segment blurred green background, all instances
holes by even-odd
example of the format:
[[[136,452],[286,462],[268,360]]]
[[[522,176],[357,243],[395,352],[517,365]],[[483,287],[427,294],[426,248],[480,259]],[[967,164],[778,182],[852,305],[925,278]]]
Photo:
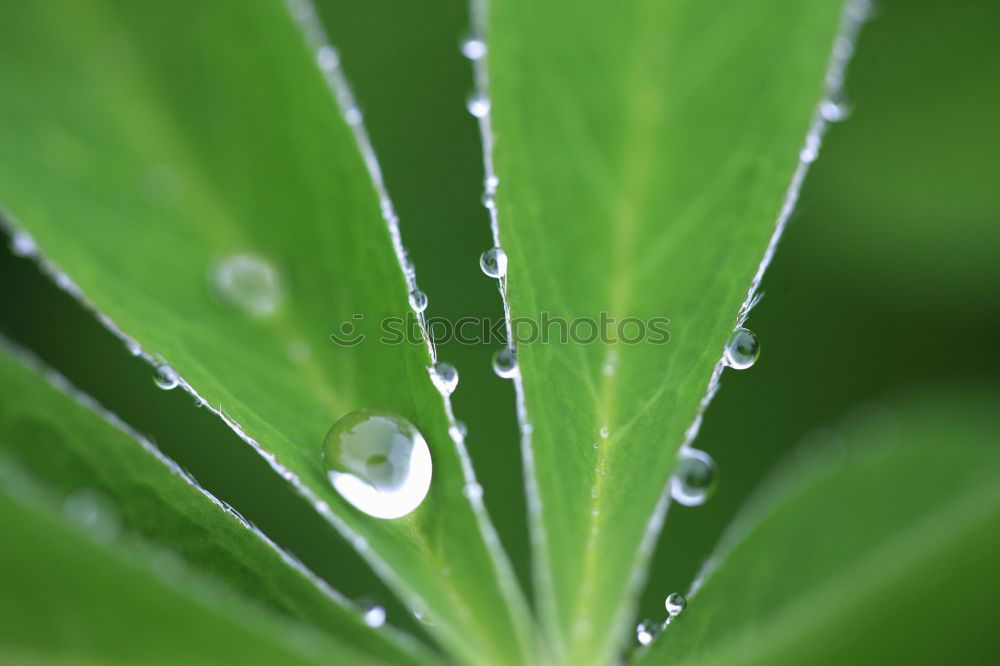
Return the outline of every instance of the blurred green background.
[[[672,509],[651,570],[641,614],[660,618],[665,594],[684,589],[739,505],[778,459],[803,439],[890,394],[925,385],[994,383],[1000,375],[1000,360],[995,352],[1000,310],[1000,2],[972,1],[888,0],[879,4],[860,41],[846,83],[854,115],[830,130],[764,285],[766,296],[748,321],[763,343],[761,360],[750,372],[726,372],[697,444],[719,464],[721,486],[705,507]],[[457,50],[468,21],[465,1],[322,0],[319,4],[363,108],[423,288],[430,296],[430,317],[500,316],[496,284],[479,273],[478,254],[491,244],[486,215],[479,202],[482,171],[478,132],[464,105],[472,74]],[[207,486],[350,597],[374,596],[389,605],[390,621],[410,626],[410,619],[348,547],[244,444],[208,411],[196,409],[187,395],[156,390],[150,371],[26,261],[0,252],[0,331],[32,350],[156,442]],[[453,398],[457,415],[469,425],[468,442],[490,511],[524,582],[528,579],[528,549],[512,386],[489,370],[492,348],[442,345],[439,355],[459,368],[462,383]]]

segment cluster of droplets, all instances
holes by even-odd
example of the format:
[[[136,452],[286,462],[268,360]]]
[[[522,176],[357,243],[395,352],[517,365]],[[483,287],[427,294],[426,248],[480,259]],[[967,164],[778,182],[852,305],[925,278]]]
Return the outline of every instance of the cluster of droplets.
[[[687,607],[687,600],[682,594],[674,592],[668,595],[665,600],[664,604],[668,615],[665,621],[660,623],[650,619],[646,619],[640,622],[636,628],[636,638],[641,646],[648,646],[661,633],[663,629],[673,621]]]

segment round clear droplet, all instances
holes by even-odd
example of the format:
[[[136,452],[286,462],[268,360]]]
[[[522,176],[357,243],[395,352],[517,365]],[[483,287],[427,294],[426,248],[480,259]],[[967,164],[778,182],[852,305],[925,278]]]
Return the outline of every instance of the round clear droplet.
[[[382,626],[386,623],[387,616],[385,608],[376,602],[368,599],[363,599],[357,603],[361,611],[363,620],[368,627],[377,628]]]
[[[657,636],[661,628],[659,624],[649,619],[645,619],[636,626],[636,638],[640,645],[645,646],[650,644]]]
[[[512,378],[517,374],[518,368],[516,356],[513,350],[505,347],[497,351],[493,356],[492,365],[495,373],[502,378]]]
[[[485,42],[479,38],[470,37],[462,43],[461,50],[464,57],[474,61],[482,58],[487,53],[487,47]]]
[[[167,364],[162,364],[155,369],[154,376],[154,382],[158,388],[165,390],[171,390],[175,388],[179,385],[179,378],[176,372]]]
[[[411,307],[415,312],[420,313],[424,312],[428,305],[428,297],[421,289],[415,289],[409,293],[409,303]]]
[[[283,289],[279,272],[270,262],[256,255],[242,253],[231,255],[216,263],[210,270],[209,279],[212,293],[218,301],[236,308],[253,317],[262,318],[274,314],[280,305],[283,298]]]
[[[432,367],[431,372],[432,380],[439,391],[445,395],[449,395],[454,392],[457,387],[459,379],[458,371],[451,363],[439,362]]]
[[[682,612],[686,607],[687,601],[684,595],[675,592],[668,595],[665,600],[665,607],[669,615],[672,617],[676,616]]]
[[[728,366],[738,370],[750,368],[758,359],[760,352],[760,344],[755,334],[744,328],[738,328],[733,334],[725,349],[725,361]]]
[[[432,474],[432,463],[429,449],[421,433],[407,420],[397,415],[379,410],[362,409],[344,416],[329,431],[323,444],[323,460],[328,477],[335,490],[354,507],[375,518],[392,519],[407,515],[419,506],[429,490]]]
[[[717,472],[715,464],[711,457],[703,451],[697,449],[687,448],[682,451],[679,457],[676,469],[670,481],[672,499],[685,506],[698,506],[706,502],[714,492],[717,484]]]
[[[482,270],[487,276],[495,278],[501,278],[506,274],[507,268],[507,257],[504,251],[498,247],[494,247],[484,251],[480,258],[480,266]]]
[[[32,236],[26,232],[18,230],[14,233],[10,243],[11,252],[17,256],[22,257],[29,257],[34,256],[37,252],[37,246]]]
[[[488,96],[478,91],[474,91],[467,99],[466,106],[470,114],[477,118],[483,118],[489,113],[491,105]]]

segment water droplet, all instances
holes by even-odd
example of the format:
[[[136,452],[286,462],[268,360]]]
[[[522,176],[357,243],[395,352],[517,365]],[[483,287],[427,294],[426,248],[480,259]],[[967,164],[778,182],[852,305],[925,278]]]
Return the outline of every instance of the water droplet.
[[[820,106],[820,113],[824,120],[832,123],[844,120],[849,116],[851,111],[850,105],[844,98],[835,96],[827,99],[822,102]]]
[[[415,289],[409,293],[409,303],[411,307],[415,312],[420,313],[424,312],[428,305],[428,297],[421,289]]]
[[[76,490],[66,497],[63,503],[63,512],[68,519],[85,527],[91,535],[102,541],[108,541],[115,538],[121,532],[121,526],[115,505],[106,495],[94,489],[85,487]]]
[[[441,393],[445,395],[449,395],[453,393],[457,387],[459,379],[458,371],[451,363],[437,362],[431,370],[432,381]]]
[[[603,426],[600,430],[600,435],[602,439],[607,439],[609,436],[609,430],[608,426]]]
[[[672,617],[674,617],[681,613],[687,606],[687,601],[684,595],[675,592],[668,595],[665,600],[665,607],[668,613]]]
[[[486,209],[492,210],[496,208],[496,202],[494,196],[494,191],[487,190],[482,194],[481,199],[482,204]]]
[[[480,258],[480,266],[483,272],[489,277],[498,278],[505,276],[507,268],[507,257],[504,251],[498,247],[494,247],[484,251]]]
[[[350,413],[337,421],[326,436],[323,447],[323,459],[328,477],[335,490],[354,507],[375,518],[392,519],[407,515],[419,506],[428,492],[432,475],[432,463],[428,446],[420,432],[406,419],[385,411],[364,409]]]
[[[365,599],[358,602],[358,605],[361,611],[363,620],[367,626],[374,628],[378,628],[385,624],[386,618],[386,611],[384,607],[371,600]]]
[[[363,119],[362,111],[357,106],[353,106],[345,110],[344,115],[345,120],[349,125],[354,126],[360,125]]]
[[[492,175],[487,177],[484,181],[484,186],[487,193],[494,194],[499,184],[499,179],[496,175]]]
[[[686,506],[698,506],[706,502],[714,492],[717,482],[716,466],[711,457],[703,451],[691,448],[685,448],[681,453],[674,473],[670,480],[671,494],[672,498],[679,503]]]
[[[810,134],[806,140],[806,144],[800,152],[800,160],[806,163],[812,163],[818,158],[821,142],[820,137],[816,134]]]
[[[645,619],[638,624],[636,628],[636,637],[640,645],[645,646],[650,644],[656,637],[659,633],[661,629],[659,624],[649,619]]]
[[[485,56],[487,49],[486,43],[481,39],[470,37],[462,43],[461,50],[463,56],[471,60],[477,60]]]
[[[132,339],[128,339],[126,342],[126,347],[131,356],[137,356],[141,355],[142,349],[138,342]]]
[[[476,482],[469,482],[463,488],[463,493],[469,500],[478,500],[482,498],[484,491],[482,486]]]
[[[268,261],[258,256],[250,254],[234,254],[216,263],[210,270],[210,283],[213,293],[219,301],[237,308],[251,316],[260,318],[272,315],[278,308],[283,297],[283,290],[278,270]]]
[[[760,352],[760,345],[756,336],[746,328],[738,328],[733,334],[725,349],[725,361],[729,367],[739,370],[750,368],[758,359]]]
[[[336,69],[339,65],[339,55],[335,49],[328,45],[324,45],[319,50],[317,54],[317,62],[321,69],[325,71],[330,71]]]
[[[467,99],[466,105],[470,114],[477,118],[483,118],[490,112],[490,100],[486,95],[478,91],[474,91]]]
[[[449,429],[449,433],[453,440],[460,441],[464,440],[468,433],[467,425],[461,421],[456,421]]]
[[[10,246],[12,253],[19,257],[29,257],[34,256],[37,252],[37,246],[32,236],[26,232],[22,231],[16,231],[11,239]]]
[[[156,368],[154,375],[154,381],[157,387],[164,390],[171,390],[175,388],[179,385],[179,378],[176,372],[167,364],[162,364]]]
[[[499,350],[494,354],[492,362],[494,371],[500,378],[512,378],[517,374],[518,368],[516,356],[513,350],[505,347]]]

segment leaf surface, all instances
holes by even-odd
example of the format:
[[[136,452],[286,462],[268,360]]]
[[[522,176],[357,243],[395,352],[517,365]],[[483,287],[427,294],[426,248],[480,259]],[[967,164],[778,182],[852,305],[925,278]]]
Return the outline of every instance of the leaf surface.
[[[816,108],[838,81],[857,21],[844,19],[842,0],[704,3],[696,0],[561,3],[540,3],[529,0],[489,0],[487,60],[497,188],[498,239],[510,259],[506,287],[513,319],[537,323],[515,325],[521,380],[525,455],[534,532],[536,586],[542,621],[564,664],[607,663],[629,628],[637,588],[666,508],[665,488],[681,444],[695,434],[703,403],[727,339],[746,311],[781,226],[787,218],[804,171],[799,155],[808,134],[820,138]],[[841,40],[837,58],[830,60],[838,34]]]
[[[418,331],[400,344],[380,344],[382,321],[408,317],[408,284],[373,180],[354,136],[315,61],[331,65],[331,51],[315,52],[283,3],[228,0],[220,3],[84,1],[5,5],[0,12],[0,83],[19,94],[0,99],[0,137],[6,152],[0,164],[0,202],[41,251],[40,259],[62,285],[90,305],[150,362],[167,361],[202,403],[218,413],[346,537],[414,610],[426,618],[429,632],[465,663],[521,663],[531,649],[528,612],[478,497],[461,440],[451,439],[448,406],[429,380],[431,356]],[[376,520],[350,506],[330,487],[320,458],[324,434],[343,415],[361,408],[388,410],[414,422],[432,449],[433,477],[430,492],[417,511],[397,521]],[[209,276],[238,254],[261,258],[276,271],[279,298],[247,308]],[[329,338],[346,324],[368,337],[360,345],[339,347]]]
[[[989,663],[999,646],[991,619],[996,612],[995,590],[1000,581],[995,563],[1000,555],[1000,492],[995,481],[1000,470],[1000,417],[995,410],[999,395],[995,391],[945,392],[900,402],[849,420],[834,432],[833,443],[803,450],[770,481],[729,529],[690,593],[688,607],[635,663],[716,665]]]

